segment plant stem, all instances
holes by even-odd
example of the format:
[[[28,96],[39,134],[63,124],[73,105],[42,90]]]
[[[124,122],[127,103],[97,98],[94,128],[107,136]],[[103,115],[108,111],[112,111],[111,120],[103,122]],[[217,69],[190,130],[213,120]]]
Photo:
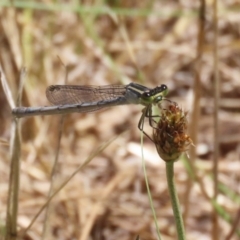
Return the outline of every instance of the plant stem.
[[[166,171],[168,186],[170,196],[173,210],[175,220],[176,224],[178,239],[180,240],[184,240],[186,239],[185,235],[185,231],[182,216],[180,210],[180,206],[176,190],[175,186],[174,177],[174,170],[173,172],[174,165],[174,161],[168,161],[170,162],[166,162]]]
[[[144,159],[143,150],[143,132],[141,132],[141,150],[142,160],[142,164],[144,175],[146,186],[148,194],[149,201],[153,216],[155,225],[158,238],[158,240],[162,240],[160,230],[158,224],[156,213],[155,208],[154,210],[153,202],[150,189],[149,186],[147,174],[146,167]]]

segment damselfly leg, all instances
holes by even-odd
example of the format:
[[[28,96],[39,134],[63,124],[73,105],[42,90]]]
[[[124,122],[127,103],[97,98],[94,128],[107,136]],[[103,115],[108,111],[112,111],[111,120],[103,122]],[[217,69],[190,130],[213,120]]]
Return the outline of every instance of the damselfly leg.
[[[143,132],[145,136],[149,138],[152,142],[154,142],[152,138],[144,131],[144,127],[145,119],[146,117],[148,120],[149,126],[154,129],[158,129],[157,125],[157,121],[156,118],[161,118],[161,112],[160,115],[153,115],[152,110],[153,104],[149,104],[149,105],[145,107],[142,111],[142,114],[139,121],[138,126],[139,130]],[[168,99],[165,98],[161,100],[162,101],[158,103],[158,107],[160,111],[167,111],[167,107],[164,107],[164,101],[169,102],[167,103],[176,105],[178,104]]]
[[[148,137],[153,143],[153,139],[144,131],[144,126],[145,118],[148,118],[149,126],[153,127],[151,128],[156,128],[156,127],[152,125],[157,122],[152,118],[157,117],[161,117],[158,115],[152,115],[152,106],[151,104],[147,106],[142,110],[142,114],[139,121],[138,126],[139,130],[143,132],[146,137]]]

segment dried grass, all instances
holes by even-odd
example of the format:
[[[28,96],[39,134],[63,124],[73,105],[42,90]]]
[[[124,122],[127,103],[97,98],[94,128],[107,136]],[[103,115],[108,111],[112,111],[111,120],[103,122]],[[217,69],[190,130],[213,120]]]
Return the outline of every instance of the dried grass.
[[[24,85],[22,105],[27,106],[49,105],[45,96],[45,90],[48,85],[64,83],[65,69],[59,59],[68,67],[68,83],[100,85],[118,83],[139,82],[150,87],[165,83],[169,88],[169,97],[191,113],[194,77],[196,68],[199,2],[195,1],[113,1],[100,5],[94,5],[89,1],[85,1],[82,8],[73,6],[69,11],[64,11],[59,3],[53,11],[52,1],[37,1],[33,4],[18,0],[16,7],[7,7],[0,9],[0,54],[1,76],[5,75],[13,96],[17,97],[19,74],[22,66],[26,67],[28,74]],[[140,135],[137,126],[141,111],[141,106],[122,106],[91,114],[73,114],[65,117],[54,187],[55,191],[101,144],[116,136],[120,136],[99,154],[62,189],[53,199],[48,224],[48,231],[45,239],[122,239],[136,239],[137,234],[142,239],[156,239],[156,233],[148,200],[141,167]],[[240,97],[239,84],[239,13],[233,11],[240,6],[230,1],[223,1],[219,7],[219,75],[221,79],[221,97],[219,115],[219,133],[220,151],[218,175],[220,183],[224,185],[219,191],[218,201],[224,212],[229,215],[232,224],[220,218],[220,236],[227,236],[231,231],[239,209],[239,174],[240,170],[239,155],[239,105],[234,104]],[[212,5],[207,1],[206,21],[204,45],[201,51],[202,56],[200,77],[201,83],[201,93],[199,127],[195,130],[198,135],[196,166],[195,174],[201,184],[194,182],[192,187],[188,205],[187,230],[187,239],[211,239],[212,204],[207,196],[213,196],[212,163],[213,145],[213,40]],[[22,119],[22,133],[18,226],[19,235],[25,230],[47,200],[50,184],[51,174],[57,146],[59,129],[59,116],[46,116]],[[160,228],[164,239],[174,239],[174,227],[173,216],[168,196],[164,165],[158,157],[154,145],[145,138],[144,151],[152,194]],[[1,150],[0,155],[1,196],[0,212],[2,227],[6,217],[9,177],[9,146],[12,118],[10,109],[2,89],[0,89]],[[179,161],[176,165],[176,177],[180,201],[184,199],[188,174],[183,162]],[[23,239],[41,239],[45,214],[41,213]],[[236,232],[231,239],[238,239]]]

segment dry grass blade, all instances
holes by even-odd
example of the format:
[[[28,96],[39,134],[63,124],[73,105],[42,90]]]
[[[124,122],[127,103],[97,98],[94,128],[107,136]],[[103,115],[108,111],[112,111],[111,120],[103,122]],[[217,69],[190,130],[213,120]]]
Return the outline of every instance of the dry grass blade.
[[[236,217],[232,225],[232,229],[230,231],[228,235],[227,235],[225,240],[231,240],[233,237],[235,232],[238,228],[240,221],[240,209],[239,209],[236,215]]]
[[[11,140],[10,149],[10,178],[9,182],[8,201],[7,213],[6,226],[6,239],[17,239],[17,230],[18,208],[18,201],[19,189],[20,181],[19,183],[20,169],[21,144],[19,129],[20,125],[18,119],[13,119],[12,128]],[[20,85],[17,98],[17,106],[21,106],[21,99],[22,93],[25,77],[25,69],[22,69],[20,76]],[[12,95],[10,89],[8,88],[7,81],[4,81],[4,85],[5,93],[7,90],[8,98]],[[12,101],[12,98],[8,100],[8,101]]]
[[[86,222],[85,222],[81,233],[80,240],[85,240],[89,239],[91,230],[93,227],[97,217],[98,217],[100,211],[101,211],[103,203],[104,202],[106,201],[108,197],[113,191],[116,187],[120,183],[124,180],[126,176],[126,172],[125,171],[121,171],[123,172],[118,173],[108,184],[103,190],[101,195],[99,196],[98,201],[96,204],[91,207],[92,208],[91,213]]]
[[[186,218],[187,239],[211,238],[212,215],[213,177],[212,162],[214,151],[214,79],[213,48],[214,44],[213,2],[204,0],[196,1],[125,1],[70,1],[31,1],[16,1],[0,0],[0,50],[1,82],[8,81],[4,88],[0,85],[0,140],[0,161],[1,193],[0,204],[3,210],[0,221],[5,222],[10,167],[9,158],[10,139],[13,134],[17,135],[18,129],[12,127],[12,109],[16,103],[19,70],[23,62],[27,69],[28,78],[23,91],[22,107],[50,106],[45,94],[47,86],[63,84],[65,73],[56,56],[60,56],[69,67],[68,85],[89,85],[100,86],[117,84],[140,83],[151,88],[165,83],[169,90],[168,99],[178,103],[181,108],[189,110],[189,123],[193,124],[190,134],[195,147],[191,147],[190,161],[179,161],[176,165],[175,177],[180,201],[185,203],[184,210]],[[65,118],[55,182],[53,192],[49,195],[51,177],[58,140],[59,122],[58,116],[43,116],[27,117],[21,120],[21,153],[22,157],[19,193],[18,229],[26,229],[39,210],[55,190],[80,164],[77,160],[86,159],[99,144],[127,130],[127,132],[95,158],[84,170],[77,174],[51,202],[52,209],[48,223],[44,219],[45,210],[36,220],[25,238],[41,239],[44,221],[50,227],[45,238],[64,239],[78,239],[85,236],[94,239],[137,239],[157,239],[141,166],[141,150],[137,125],[141,112],[141,106],[126,105],[110,108],[93,114],[83,113],[70,114]],[[219,235],[224,237],[232,235],[232,240],[239,239],[239,229],[233,228],[239,207],[239,189],[239,175],[240,109],[238,99],[240,99],[239,74],[239,1],[222,1],[218,7],[219,15],[218,31],[219,71],[222,83],[220,87],[219,132],[220,151],[218,159],[219,197],[214,203],[219,216]],[[144,142],[144,152],[158,225],[164,239],[174,239],[174,226],[163,164],[159,161],[153,144],[147,138]],[[124,180],[120,176],[124,170],[130,173]],[[150,134],[151,130],[145,123],[145,131]],[[107,191],[113,181],[116,187]],[[99,203],[105,191],[107,196]],[[95,212],[92,212],[92,206],[97,206]],[[188,180],[190,174],[192,181]]]
[[[1,65],[0,68],[0,75],[2,86],[4,90],[5,95],[9,104],[12,110],[15,106],[14,99],[13,100],[12,94],[9,87],[5,76],[2,70]]]
[[[22,68],[20,72],[20,75],[18,91],[16,104],[18,107],[21,106],[22,96],[24,84],[24,80],[25,82],[27,71],[26,73],[26,68]]]
[[[41,208],[32,220],[28,227],[20,234],[20,238],[23,239],[27,232],[31,227],[34,223],[35,221],[38,217],[49,204],[52,199],[58,194],[60,190],[64,188],[71,179],[81,170],[96,156],[100,153],[112,143],[117,137],[115,137],[113,138],[101,146],[91,155],[85,160],[83,164],[79,165],[75,171],[57,188],[56,189],[54,193],[49,197],[47,201]]]
[[[206,4],[205,0],[200,0],[200,6],[198,22],[198,37],[197,50],[197,54],[195,62],[195,68],[194,91],[194,101],[193,99],[191,118],[189,130],[191,138],[194,144],[198,145],[198,130],[200,113],[201,85],[202,60],[203,50],[205,35],[205,24]],[[186,221],[188,217],[189,211],[189,206],[190,192],[191,194],[193,180],[192,180],[189,175],[188,180],[188,181],[186,185],[186,191],[184,195],[184,213],[183,215],[184,223],[186,226]],[[193,147],[189,150],[190,159],[193,161],[189,161],[190,166],[191,164],[191,169],[195,172],[196,172],[195,165],[196,158],[197,156],[196,149],[197,148]]]
[[[51,183],[50,188],[48,193],[48,197],[50,197],[52,194],[54,190],[54,184],[58,176],[56,175],[57,173],[57,167],[59,158],[59,154],[60,150],[61,140],[63,132],[64,121],[65,115],[62,115],[60,118],[59,125],[59,129],[58,133],[57,144],[54,162],[51,174]],[[50,227],[49,221],[50,221],[49,217],[51,213],[52,207],[52,205],[48,204],[47,206],[43,228],[42,239],[44,239],[48,236],[49,238],[50,231]],[[64,83],[67,84],[68,74],[68,67],[63,64],[62,60],[58,57],[62,65],[64,66],[65,70],[65,79]]]
[[[218,172],[219,150],[219,145],[219,116],[220,84],[219,72],[218,65],[219,60],[218,47],[218,0],[214,0],[213,3],[213,15],[214,37],[214,44],[213,59],[214,65],[213,63],[214,69],[214,145],[213,166],[213,179],[214,183],[213,190],[213,198],[216,202],[217,201],[218,191]],[[219,238],[219,234],[218,215],[216,210],[213,206],[213,214],[212,219],[213,223],[212,228],[212,239],[214,240],[218,240]]]
[[[18,205],[19,183],[20,158],[21,150],[21,145],[19,131],[19,121],[18,119],[14,119],[12,125],[11,145],[10,146],[10,174],[9,185],[7,210],[6,229],[6,240],[9,239],[16,239],[17,237],[17,227]]]

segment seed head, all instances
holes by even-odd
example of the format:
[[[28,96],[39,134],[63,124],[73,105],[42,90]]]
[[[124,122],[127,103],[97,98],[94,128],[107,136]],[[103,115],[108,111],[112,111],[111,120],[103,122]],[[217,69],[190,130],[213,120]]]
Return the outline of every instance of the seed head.
[[[156,125],[153,129],[153,140],[156,146],[159,156],[165,161],[176,161],[182,152],[188,151],[188,146],[192,144],[192,140],[187,134],[187,118],[186,120],[187,113],[182,110],[177,104],[177,103],[166,100],[166,107],[159,105],[161,113],[160,115],[160,119]]]

